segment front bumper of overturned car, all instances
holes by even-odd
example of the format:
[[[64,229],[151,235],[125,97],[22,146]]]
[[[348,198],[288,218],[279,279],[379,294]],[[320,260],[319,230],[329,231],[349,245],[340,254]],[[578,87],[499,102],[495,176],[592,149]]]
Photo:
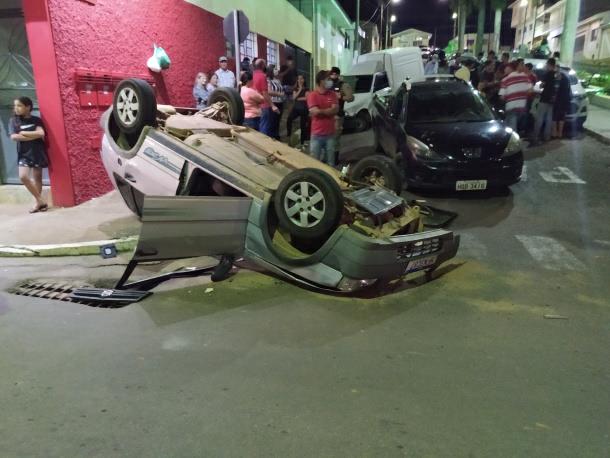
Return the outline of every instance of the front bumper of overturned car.
[[[411,163],[405,169],[406,180],[409,186],[418,188],[441,189],[455,189],[456,181],[469,180],[487,180],[488,187],[498,187],[512,185],[520,180],[524,162],[522,150],[498,161],[467,161],[460,163],[455,161],[435,162],[418,161]]]

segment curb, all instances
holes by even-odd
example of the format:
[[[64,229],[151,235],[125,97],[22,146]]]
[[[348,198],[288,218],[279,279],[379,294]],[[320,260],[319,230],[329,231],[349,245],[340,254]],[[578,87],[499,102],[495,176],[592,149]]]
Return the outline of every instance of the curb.
[[[590,136],[595,138],[599,141],[603,143],[608,144],[610,145],[610,138],[586,127],[584,127],[585,132]]]
[[[125,252],[134,250],[138,241],[137,235],[125,238],[64,244],[42,245],[0,245],[0,257],[39,257],[72,256],[100,255],[100,247],[104,245],[115,244],[117,252]]]

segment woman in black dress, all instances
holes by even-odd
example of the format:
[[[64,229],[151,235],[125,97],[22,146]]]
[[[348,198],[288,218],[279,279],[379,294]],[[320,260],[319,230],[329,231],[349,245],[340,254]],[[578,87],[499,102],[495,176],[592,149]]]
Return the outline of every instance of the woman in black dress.
[[[14,102],[14,111],[15,115],[11,120],[10,130],[11,134],[11,139],[17,142],[19,176],[21,181],[35,199],[36,203],[29,213],[46,211],[48,207],[42,196],[42,169],[48,167],[48,162],[44,142],[45,132],[40,118],[31,114],[33,107],[32,99],[25,97],[19,97]]]

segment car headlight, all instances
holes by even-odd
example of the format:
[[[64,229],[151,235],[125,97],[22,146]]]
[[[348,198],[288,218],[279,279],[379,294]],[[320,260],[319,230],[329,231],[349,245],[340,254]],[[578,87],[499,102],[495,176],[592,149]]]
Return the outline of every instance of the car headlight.
[[[512,132],[510,138],[502,156],[505,157],[510,156],[517,153],[522,150],[522,146],[521,141],[519,136],[516,132]]]
[[[419,158],[426,160],[430,160],[437,161],[444,160],[444,157],[440,155],[433,150],[422,142],[411,136],[407,136],[406,142],[409,149],[413,154]]]

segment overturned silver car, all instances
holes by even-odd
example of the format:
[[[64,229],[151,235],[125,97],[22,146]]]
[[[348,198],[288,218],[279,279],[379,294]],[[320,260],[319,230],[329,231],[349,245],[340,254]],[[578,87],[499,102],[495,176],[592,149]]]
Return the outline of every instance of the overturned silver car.
[[[107,172],[129,208],[141,217],[143,225],[134,258],[137,262],[208,256],[242,257],[278,275],[315,288],[334,291],[353,291],[380,281],[392,280],[416,271],[431,271],[456,255],[460,238],[443,229],[424,231],[419,207],[408,204],[393,192],[380,186],[353,182],[334,169],[299,151],[239,124],[243,121],[243,105],[236,90],[220,89],[214,92],[208,108],[202,111],[157,105],[152,88],[141,79],[123,80],[116,89],[113,107],[105,113],[102,122],[105,131],[101,154]]]

